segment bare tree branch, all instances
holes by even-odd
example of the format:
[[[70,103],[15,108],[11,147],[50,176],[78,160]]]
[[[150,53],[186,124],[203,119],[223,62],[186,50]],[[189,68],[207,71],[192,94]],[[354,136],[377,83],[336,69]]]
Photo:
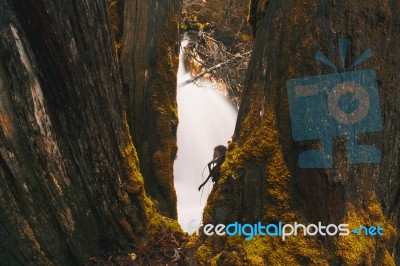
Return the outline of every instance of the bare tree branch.
[[[234,63],[234,62],[239,60],[248,59],[248,57],[251,53],[251,51],[247,51],[249,52],[245,52],[243,55],[237,54],[239,55],[235,55],[235,57],[226,61],[222,62],[207,69],[199,73],[193,77],[189,79],[178,84],[178,88],[185,86],[196,81],[201,78],[205,75],[217,69],[229,64]]]

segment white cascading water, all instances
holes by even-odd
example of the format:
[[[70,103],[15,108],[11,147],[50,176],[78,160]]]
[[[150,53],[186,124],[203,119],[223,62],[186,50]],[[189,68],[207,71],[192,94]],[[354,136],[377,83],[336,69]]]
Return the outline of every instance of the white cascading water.
[[[179,123],[177,133],[178,153],[174,165],[174,181],[177,194],[177,198],[178,220],[183,230],[192,233],[195,229],[189,225],[195,226],[200,224],[202,219],[202,212],[206,203],[207,198],[212,188],[212,183],[211,179],[205,187],[203,192],[198,192],[198,187],[208,175],[208,171],[206,168],[202,177],[203,170],[207,163],[212,160],[214,147],[218,145],[227,145],[234,131],[237,116],[237,112],[230,102],[223,97],[212,83],[207,81],[201,81],[196,84],[192,83],[182,87],[178,87],[177,92],[178,111]],[[185,70],[183,48],[188,44],[188,40],[183,40],[180,53],[180,60],[178,74],[178,84],[179,84],[191,78],[190,74]]]

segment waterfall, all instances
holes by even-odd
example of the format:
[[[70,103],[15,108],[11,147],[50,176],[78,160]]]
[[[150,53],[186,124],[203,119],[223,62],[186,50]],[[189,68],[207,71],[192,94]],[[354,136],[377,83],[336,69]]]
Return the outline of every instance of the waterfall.
[[[207,198],[212,188],[212,180],[205,186],[203,193],[197,190],[199,186],[208,175],[208,171],[206,168],[202,177],[203,170],[207,163],[212,160],[214,147],[221,144],[226,145],[233,134],[237,116],[237,112],[231,103],[220,94],[211,82],[202,80],[194,84],[192,83],[182,87],[178,87],[177,92],[178,111],[179,123],[177,133],[178,151],[176,160],[174,164],[174,179],[177,196],[178,220],[183,230],[193,232],[195,229],[189,229],[190,222],[193,226],[200,224],[202,217],[202,212],[206,203]],[[183,54],[184,47],[189,43],[187,39],[182,42],[178,75],[178,84],[191,78],[190,74],[186,70],[184,65]]]

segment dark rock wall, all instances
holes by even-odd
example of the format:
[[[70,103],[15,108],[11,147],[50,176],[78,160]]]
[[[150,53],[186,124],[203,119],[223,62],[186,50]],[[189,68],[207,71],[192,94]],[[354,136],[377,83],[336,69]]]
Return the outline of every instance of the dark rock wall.
[[[107,1],[65,1],[51,0],[29,1],[5,1],[0,2],[0,189],[0,265],[77,265],[100,253],[114,250],[127,251],[130,242],[135,243],[150,233],[145,228],[147,220],[154,216],[150,201],[146,198],[135,149],[132,143],[124,110],[122,88],[117,57],[107,9]]]
[[[178,123],[176,97],[176,78],[180,43],[179,34],[179,26],[181,14],[181,1],[177,0],[169,1],[160,1],[154,0],[148,1],[130,0],[124,2],[124,27],[121,42],[120,60],[122,68],[124,93],[127,103],[129,123],[134,142],[137,149],[140,162],[141,171],[145,180],[145,190],[158,204],[161,213],[172,218],[177,218],[176,201],[176,195],[173,186],[173,163],[176,156],[176,132]]]
[[[234,140],[229,149],[224,167],[225,177],[211,194],[204,216],[204,223],[263,220],[271,222],[280,220],[290,222],[301,220],[308,222],[338,223],[346,221],[352,224],[383,224],[386,229],[386,235],[381,241],[347,238],[325,241],[319,249],[322,258],[333,265],[339,264],[393,265],[395,257],[399,265],[399,251],[395,247],[398,240],[395,231],[399,232],[399,191],[400,187],[399,170],[400,126],[398,122],[399,110],[399,52],[399,3],[395,1],[364,1],[360,2],[338,1],[259,1],[252,1],[250,19],[256,32],[254,51],[251,59],[236,128]],[[377,72],[383,127],[381,132],[365,134],[359,137],[359,143],[371,144],[382,150],[382,161],[379,165],[348,164],[346,160],[346,143],[343,136],[334,140],[334,167],[330,169],[298,169],[297,158],[301,151],[316,147],[317,142],[307,142],[301,143],[292,141],[285,81],[292,78],[328,74],[334,71],[315,60],[315,54],[319,49],[332,60],[334,64],[340,65],[338,41],[341,37],[351,41],[347,56],[347,66],[369,48],[373,51],[373,58],[358,66],[356,70],[373,68]],[[299,257],[312,257],[304,252],[295,256],[300,261]],[[346,245],[353,247],[352,251],[343,251]],[[286,254],[296,253],[295,249],[288,249]],[[271,263],[266,254],[263,261]],[[214,242],[216,249],[221,251],[221,247]],[[250,206],[257,206],[256,210],[249,210]],[[264,209],[258,206],[264,202]],[[239,194],[242,200],[236,199]]]

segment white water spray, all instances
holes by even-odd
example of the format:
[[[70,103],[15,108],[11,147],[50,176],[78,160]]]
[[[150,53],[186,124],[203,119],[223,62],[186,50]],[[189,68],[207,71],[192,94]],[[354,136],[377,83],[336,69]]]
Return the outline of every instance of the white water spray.
[[[230,102],[225,99],[216,89],[212,83],[207,81],[201,81],[196,84],[192,83],[177,89],[177,95],[179,124],[177,134],[178,149],[177,158],[174,165],[174,171],[175,187],[177,194],[178,222],[182,225],[183,230],[193,232],[194,228],[190,229],[190,223],[194,226],[200,224],[202,217],[202,212],[206,203],[207,198],[212,188],[212,184],[211,179],[204,189],[204,194],[197,190],[199,186],[208,175],[208,170],[205,170],[202,179],[202,172],[207,163],[212,160],[214,147],[218,145],[226,145],[233,134],[237,115],[236,111]],[[185,69],[183,57],[183,49],[188,44],[188,40],[184,40],[182,44],[178,74],[178,84],[190,79],[190,75]]]

